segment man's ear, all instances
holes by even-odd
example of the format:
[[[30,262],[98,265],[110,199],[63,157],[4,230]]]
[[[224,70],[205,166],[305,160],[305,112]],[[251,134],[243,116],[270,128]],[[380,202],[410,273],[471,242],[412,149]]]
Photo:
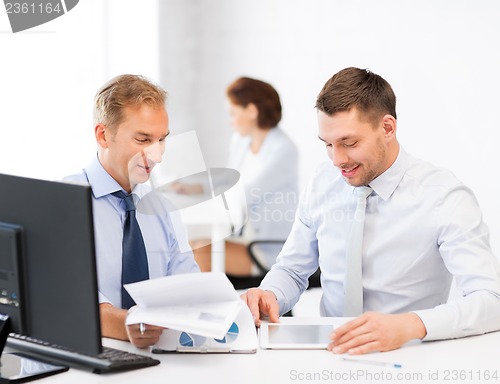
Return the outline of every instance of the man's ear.
[[[107,127],[103,124],[102,123],[98,123],[95,127],[95,134],[96,140],[100,148],[106,148],[108,147],[109,131]]]
[[[397,121],[392,115],[388,114],[382,117],[382,126],[384,130],[386,139],[391,139],[395,138],[396,134],[397,126]]]

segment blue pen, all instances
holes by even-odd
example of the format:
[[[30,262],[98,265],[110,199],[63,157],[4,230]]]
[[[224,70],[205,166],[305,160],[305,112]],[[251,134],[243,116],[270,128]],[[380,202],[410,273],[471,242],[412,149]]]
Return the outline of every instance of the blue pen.
[[[343,357],[340,359],[344,361],[351,362],[362,363],[371,365],[384,366],[395,368],[402,368],[401,364],[386,362],[377,361],[371,360],[359,359]]]

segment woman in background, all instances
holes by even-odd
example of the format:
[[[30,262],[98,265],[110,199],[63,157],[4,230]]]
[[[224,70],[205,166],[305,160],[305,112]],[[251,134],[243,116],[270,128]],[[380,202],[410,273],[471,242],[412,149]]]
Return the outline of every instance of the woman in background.
[[[298,196],[298,152],[296,146],[278,125],[282,116],[282,108],[278,92],[268,83],[247,77],[241,77],[228,86],[226,94],[229,102],[229,110],[232,125],[235,131],[231,139],[229,151],[228,167],[239,171],[241,180],[245,190],[248,219],[241,232],[226,239],[226,273],[237,276],[247,276],[257,272],[246,247],[249,243],[256,240],[285,240],[289,233],[294,219]],[[199,247],[193,242],[194,255],[202,271],[211,271],[211,245]],[[178,184],[173,186],[178,193],[202,193],[204,188],[199,185],[184,185]],[[259,252],[257,256],[261,264],[269,269],[274,262],[276,255]]]

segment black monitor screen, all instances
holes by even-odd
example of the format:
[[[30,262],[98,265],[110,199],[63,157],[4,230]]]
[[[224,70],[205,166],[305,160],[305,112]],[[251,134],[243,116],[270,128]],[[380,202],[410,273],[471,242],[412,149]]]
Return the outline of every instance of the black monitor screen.
[[[98,301],[91,191],[89,186],[69,184],[0,174],[0,223],[3,229],[2,250],[6,250],[5,257],[1,257],[0,278],[8,275],[13,263],[8,253],[13,251],[13,236],[20,236],[23,245],[17,253],[23,256],[25,280],[25,288],[21,285],[23,300],[20,304],[24,307],[26,319],[23,326],[16,318],[13,325],[15,331],[25,333],[34,338],[69,348],[82,353],[96,354],[101,352],[101,340]]]

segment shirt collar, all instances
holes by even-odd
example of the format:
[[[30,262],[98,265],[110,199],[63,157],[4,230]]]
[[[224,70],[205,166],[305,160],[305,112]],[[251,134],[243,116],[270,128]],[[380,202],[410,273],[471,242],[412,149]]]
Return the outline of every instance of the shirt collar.
[[[92,188],[92,193],[96,199],[101,197],[123,189],[119,184],[104,168],[101,164],[96,153],[96,155],[84,169],[88,180]],[[132,192],[140,198],[141,198],[151,190],[146,186],[140,184],[136,186]]]
[[[410,157],[403,148],[404,147],[400,146],[398,155],[394,163],[383,173],[370,182],[369,185],[374,191],[379,196],[384,200],[389,199],[392,194],[400,183],[410,163]]]

